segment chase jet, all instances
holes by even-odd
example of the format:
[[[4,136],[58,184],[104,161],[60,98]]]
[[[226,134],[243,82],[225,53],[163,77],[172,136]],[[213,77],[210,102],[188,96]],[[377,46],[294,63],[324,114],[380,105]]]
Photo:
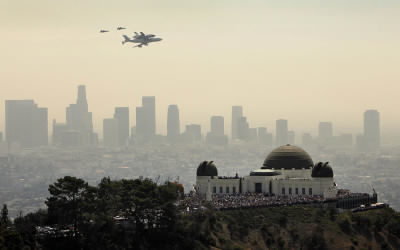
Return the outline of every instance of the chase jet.
[[[126,29],[125,27],[117,27],[117,30],[121,30]]]
[[[104,33],[109,32],[108,30],[100,30],[100,33]]]

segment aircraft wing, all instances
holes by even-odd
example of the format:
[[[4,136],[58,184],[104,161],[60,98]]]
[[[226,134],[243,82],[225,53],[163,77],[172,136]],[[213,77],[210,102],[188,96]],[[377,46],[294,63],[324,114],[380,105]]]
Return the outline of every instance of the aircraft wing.
[[[137,48],[142,48],[143,45],[146,45],[142,43],[137,45],[136,45],[131,48],[134,48],[139,47]]]

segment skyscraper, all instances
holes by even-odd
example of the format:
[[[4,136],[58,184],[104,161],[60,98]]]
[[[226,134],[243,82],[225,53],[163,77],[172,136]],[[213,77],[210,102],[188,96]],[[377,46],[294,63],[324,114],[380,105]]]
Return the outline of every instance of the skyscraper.
[[[195,124],[188,124],[190,125],[186,125],[185,132],[185,137],[186,141],[190,143],[195,142],[200,142],[202,137],[201,134],[201,125]]]
[[[364,142],[366,143],[365,148],[368,150],[375,150],[379,149],[380,145],[380,115],[378,111],[376,110],[366,110],[364,114]]]
[[[88,105],[86,97],[86,89],[84,85],[78,85],[78,95],[76,104],[71,104],[67,107],[66,112],[66,125],[68,126],[69,130],[73,130],[79,132],[80,142],[80,146],[94,145],[93,140],[94,136],[93,134],[92,113],[88,111]]]
[[[153,96],[143,96],[142,99],[142,107],[137,107],[136,110],[136,134],[139,140],[143,142],[152,140],[156,133],[156,128],[155,105],[155,97]]]
[[[270,133],[268,133],[268,131],[266,127],[259,127],[257,131],[258,140],[259,144],[266,145],[267,145],[271,146],[273,143],[272,134]]]
[[[283,119],[278,119],[280,120],[276,120],[276,145],[279,146],[285,145],[288,144],[289,140],[288,139],[288,121]]]
[[[259,127],[257,133],[259,142],[263,141],[262,137],[263,138],[265,138],[267,134],[267,128],[265,127]]]
[[[53,124],[53,139],[52,143],[55,145],[68,146],[89,146],[97,144],[97,134],[93,133],[92,113],[88,111],[88,105],[86,97],[86,87],[83,85],[78,85],[78,91],[77,100],[75,104],[70,104],[66,109],[66,123],[57,123],[54,119]]]
[[[212,135],[219,136],[224,136],[224,117],[222,116],[212,116],[210,120],[210,127],[211,127],[210,131]]]
[[[238,139],[238,126],[239,120],[243,115],[243,110],[242,106],[232,106],[232,118],[231,129],[232,139]]]
[[[237,122],[237,133],[238,131],[237,137],[238,135],[237,139],[239,139],[245,141],[249,139],[249,125],[246,117],[240,117]]]
[[[119,146],[127,146],[127,145],[129,138],[129,132],[130,128],[129,121],[129,107],[117,107],[115,108],[114,119],[118,119],[118,142]]]
[[[155,97],[153,96],[145,96],[143,97],[142,98],[142,105],[144,109],[146,119],[146,123],[148,126],[148,134],[154,136],[156,133],[156,116]]]
[[[172,142],[176,142],[180,134],[180,123],[179,110],[177,105],[169,105],[168,107],[167,126],[167,136],[169,141]]]
[[[253,142],[257,142],[258,136],[258,132],[257,128],[248,128],[248,133],[247,140]]]
[[[212,116],[210,120],[210,131],[211,132],[207,133],[206,140],[207,144],[211,144],[223,146],[227,145],[228,141],[227,137],[224,133],[224,117],[222,116]]]
[[[120,146],[119,137],[119,120],[116,118],[111,118],[107,119],[103,119],[103,143],[105,147],[116,147]]]
[[[45,145],[48,145],[48,113],[47,108],[40,108],[35,104],[33,100],[6,100],[5,105],[6,139],[7,143],[18,143],[22,147],[26,148]]]

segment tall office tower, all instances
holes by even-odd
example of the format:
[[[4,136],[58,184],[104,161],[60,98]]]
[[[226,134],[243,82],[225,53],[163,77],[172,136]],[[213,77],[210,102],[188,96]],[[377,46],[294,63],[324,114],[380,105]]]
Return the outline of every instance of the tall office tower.
[[[293,131],[288,131],[288,143],[292,145],[296,144],[295,143],[295,132]]]
[[[219,136],[224,136],[224,117],[222,116],[212,116],[210,120],[210,125],[211,129],[210,132],[212,135]]]
[[[143,97],[142,98],[142,105],[144,109],[145,113],[146,121],[147,126],[148,124],[148,131],[146,134],[148,133],[149,135],[154,136],[156,133],[156,114],[155,97],[153,96],[145,96]]]
[[[321,122],[319,123],[318,132],[318,139],[319,139],[321,143],[325,144],[331,141],[333,136],[333,126],[331,122]]]
[[[257,142],[258,135],[257,132],[257,128],[249,128],[248,131],[248,141],[255,142]]]
[[[88,111],[88,105],[86,97],[86,89],[84,85],[78,85],[78,96],[76,104],[71,104],[67,107],[66,112],[66,124],[68,127],[69,133],[74,132],[79,134],[79,145],[75,146],[85,146],[94,144],[94,139],[92,119],[92,113]]]
[[[313,143],[313,139],[310,133],[304,133],[302,137],[302,145],[305,146],[311,146]]]
[[[209,133],[207,133],[206,140],[207,144],[211,144],[223,146],[227,145],[228,141],[227,137],[224,133],[224,117],[222,116],[212,116],[210,120],[210,128],[211,128]]]
[[[237,139],[244,140],[248,140],[249,134],[249,125],[246,117],[241,117],[238,119],[237,128]]]
[[[129,138],[129,132],[130,128],[129,119],[129,107],[117,107],[115,108],[114,119],[118,119],[118,142],[119,146],[127,146]]]
[[[179,110],[177,105],[170,105],[168,106],[167,125],[167,137],[170,142],[177,142],[178,139],[180,135],[180,123]]]
[[[78,89],[77,104],[83,105],[87,107],[88,106],[86,96],[86,89],[85,85],[80,85],[79,84]]]
[[[136,110],[136,134],[139,139],[145,141],[147,141],[152,140],[156,133],[156,128],[155,105],[155,97],[153,96],[143,96],[142,99],[142,107],[137,107]]]
[[[88,105],[86,97],[86,89],[84,85],[78,85],[78,91],[77,100],[75,104],[70,104],[66,109],[66,123],[57,123],[54,119],[53,124],[53,138],[52,142],[54,145],[67,146],[93,146],[97,144],[97,135],[93,131],[92,117],[92,113],[88,111]]]
[[[195,124],[188,124],[190,125],[186,125],[185,132],[185,137],[187,142],[197,142],[201,141],[201,125]]]
[[[380,148],[380,115],[378,111],[376,110],[366,110],[364,114],[364,130],[365,144],[366,142],[365,148],[368,150],[376,150]]]
[[[242,106],[232,106],[232,119],[231,128],[232,140],[238,139],[238,126],[239,120],[243,115],[243,110]]]
[[[280,120],[276,120],[276,145],[279,146],[285,145],[288,144],[289,140],[288,139],[288,121],[283,119],[278,119]]]
[[[8,144],[16,143],[25,148],[46,145],[48,144],[48,113],[47,108],[40,108],[35,104],[33,100],[5,100],[5,123],[6,140]]]
[[[112,118],[108,119],[104,119],[103,122],[103,143],[105,147],[116,147],[120,146],[119,139],[119,119],[115,118]]]
[[[272,146],[273,142],[273,137],[271,133],[268,133],[268,131],[266,127],[259,127],[257,132],[258,138],[258,142],[263,145],[265,145]]]
[[[257,132],[258,138],[258,143],[261,144],[266,144],[267,132],[267,128],[265,127],[259,127]]]
[[[64,123],[57,123],[55,119],[53,121],[53,127],[52,144],[54,145],[71,147],[81,145],[81,134],[79,131],[75,130],[69,129],[68,125]]]

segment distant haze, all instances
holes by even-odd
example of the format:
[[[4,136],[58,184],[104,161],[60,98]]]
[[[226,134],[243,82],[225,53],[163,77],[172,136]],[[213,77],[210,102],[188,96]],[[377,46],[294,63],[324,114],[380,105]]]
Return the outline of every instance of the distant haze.
[[[377,109],[381,113],[382,131],[398,134],[400,123],[399,107],[400,103],[400,0],[342,0],[328,1],[306,0],[277,0],[273,1],[259,0],[129,0],[113,1],[105,0],[65,1],[43,0],[0,0],[0,131],[4,131],[4,99],[34,99],[40,106],[49,108],[49,124],[54,118],[61,122],[65,121],[65,108],[76,101],[78,84],[86,84],[89,109],[93,114],[95,130],[100,133],[103,118],[112,117],[115,106],[130,106],[131,124],[135,123],[134,107],[141,105],[141,95],[156,95],[157,132],[165,134],[168,104],[178,104],[182,124],[198,123],[203,125],[202,131],[208,130],[210,115],[224,115],[227,134],[230,130],[231,105],[242,105],[251,127],[267,126],[270,131],[275,130],[275,119],[289,119],[289,129],[315,132],[319,121],[333,121],[335,132],[362,132],[362,113],[367,109]],[[158,35],[165,40],[140,49],[121,44],[123,34],[132,35],[134,30]],[[125,26],[128,30],[116,31],[117,26]],[[110,33],[100,34],[99,29],[108,29]]]

